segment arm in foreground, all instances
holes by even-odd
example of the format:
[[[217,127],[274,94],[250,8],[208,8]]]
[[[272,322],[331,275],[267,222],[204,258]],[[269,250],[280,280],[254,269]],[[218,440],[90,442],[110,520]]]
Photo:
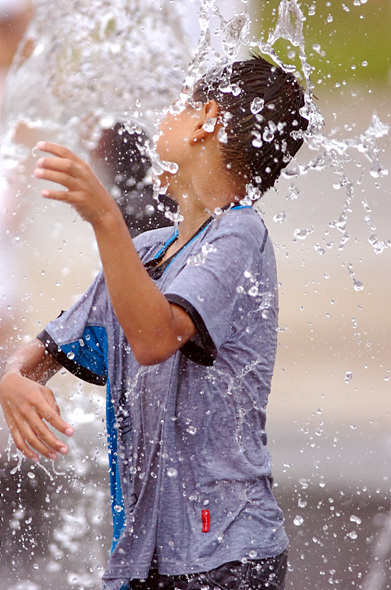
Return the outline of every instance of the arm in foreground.
[[[53,428],[68,436],[73,434],[73,428],[61,418],[59,409],[52,391],[46,386],[46,382],[58,371],[61,366],[46,350],[43,344],[38,339],[23,347],[12,355],[6,365],[0,381],[0,401],[5,418],[16,446],[26,457],[35,461],[39,461],[39,454],[51,459],[57,459],[58,453],[66,454],[69,447],[56,437],[46,423],[50,424]]]
[[[180,307],[169,303],[150,277],[144,267],[134,246],[126,224],[119,209],[107,191],[87,164],[66,148],[47,142],[39,142],[37,147],[57,157],[44,157],[38,161],[35,175],[39,178],[51,181],[64,186],[66,190],[43,190],[42,197],[69,203],[93,227],[98,245],[107,287],[114,311],[138,362],[143,365],[159,363],[170,357],[194,335],[196,330],[190,316]]]

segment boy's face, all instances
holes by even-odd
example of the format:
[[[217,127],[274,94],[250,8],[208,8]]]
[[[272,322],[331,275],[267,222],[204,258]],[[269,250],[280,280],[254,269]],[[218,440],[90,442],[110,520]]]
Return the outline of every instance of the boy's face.
[[[178,167],[177,171],[175,166],[172,168],[173,172],[164,171],[160,176],[169,177],[168,180],[179,171],[180,173],[184,171],[191,155],[190,150],[191,139],[195,128],[197,127],[199,116],[199,112],[187,103],[180,105],[176,102],[168,110],[160,125],[159,134],[156,146],[156,150],[159,157],[163,162],[175,163]]]

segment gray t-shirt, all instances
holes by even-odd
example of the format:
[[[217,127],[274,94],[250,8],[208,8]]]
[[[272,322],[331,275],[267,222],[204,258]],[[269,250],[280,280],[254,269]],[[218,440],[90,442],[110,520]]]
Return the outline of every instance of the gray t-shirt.
[[[106,588],[117,590],[131,578],[146,578],[150,567],[158,567],[161,574],[174,575],[211,570],[227,562],[246,558],[257,559],[278,555],[285,550],[288,542],[283,526],[282,514],[271,491],[271,458],[266,446],[265,413],[275,360],[278,310],[276,272],[273,247],[262,220],[251,207],[235,207],[208,221],[182,250],[161,266],[155,265],[173,239],[173,228],[158,229],[139,236],[133,241],[151,276],[169,301],[183,307],[190,315],[197,329],[197,336],[164,362],[150,366],[140,366],[135,359],[111,306],[103,274],[98,277],[78,303],[46,327],[39,337],[62,364],[81,378],[108,386],[107,420],[114,522],[113,550],[104,577]]]

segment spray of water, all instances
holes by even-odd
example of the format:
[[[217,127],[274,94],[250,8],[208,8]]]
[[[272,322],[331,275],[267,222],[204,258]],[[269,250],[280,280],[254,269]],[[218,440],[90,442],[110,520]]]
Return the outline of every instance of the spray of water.
[[[323,116],[313,100],[313,86],[310,76],[312,69],[306,57],[304,32],[303,28],[305,19],[299,3],[294,0],[282,0],[279,5],[277,22],[275,28],[264,42],[263,38],[247,41],[248,46],[257,49],[268,55],[285,71],[295,73],[296,69],[295,65],[284,63],[273,48],[276,42],[283,39],[298,48],[301,67],[300,73],[304,80],[306,89],[305,104],[302,113],[309,121],[309,126],[306,134],[305,141],[309,149],[316,155],[305,163],[295,167],[289,167],[283,171],[283,176],[297,178],[308,173],[332,170],[337,174],[338,180],[334,185],[334,189],[343,188],[346,193],[344,205],[337,220],[331,220],[329,226],[342,234],[339,246],[340,251],[350,239],[348,228],[348,219],[355,193],[355,182],[350,179],[345,171],[345,164],[357,161],[355,156],[363,156],[369,161],[371,177],[377,178],[387,175],[389,171],[379,159],[379,149],[376,141],[389,134],[389,126],[381,121],[375,111],[368,129],[355,138],[335,139],[332,135],[327,136],[322,133],[324,123]],[[365,221],[369,228],[368,241],[378,255],[391,246],[390,237],[381,238],[374,233],[376,229],[369,214],[371,209],[367,199],[362,198],[362,203],[365,213]],[[352,279],[355,290],[361,290],[363,286],[362,282],[356,279],[352,266],[349,262],[347,266],[349,274]],[[303,240],[314,231],[314,227],[307,229],[296,229],[294,238]],[[299,191],[292,183],[289,198],[296,198]],[[284,222],[283,216],[279,216],[275,221]]]
[[[174,5],[168,2],[162,11],[153,0],[134,3],[134,8],[125,0],[110,4],[110,11],[105,1],[95,0],[93,11],[90,1],[76,0],[67,3],[61,28],[45,27],[49,19],[57,20],[57,3],[37,0],[37,15],[29,34],[35,43],[30,61],[25,59],[21,48],[8,82],[3,116],[5,135],[2,150],[7,168],[22,167],[27,155],[27,147],[15,142],[15,131],[21,123],[32,129],[50,129],[69,145],[85,137],[86,147],[94,146],[102,129],[109,127],[117,120],[150,122],[158,110],[171,101],[171,91],[183,77],[179,64],[183,64],[183,55],[189,55],[181,37],[171,35],[177,24],[173,15]],[[332,169],[338,177],[334,187],[345,191],[345,200],[339,216],[329,222],[330,228],[340,233],[339,250],[349,241],[349,215],[355,195],[355,184],[345,171],[345,165],[358,154],[365,157],[369,163],[370,173],[375,179],[387,174],[387,170],[379,159],[378,140],[388,134],[389,129],[374,112],[369,128],[356,138],[338,139],[323,134],[323,118],[313,99],[313,86],[310,78],[311,68],[306,56],[303,13],[297,0],[284,0],[280,2],[276,26],[266,39],[251,36],[247,2],[243,2],[243,11],[230,20],[224,19],[215,0],[202,0],[199,14],[200,38],[186,74],[182,94],[175,108],[180,109],[191,94],[194,84],[211,62],[222,67],[234,60],[244,49],[258,49],[286,71],[296,73],[296,66],[282,61],[273,46],[282,38],[299,49],[301,75],[305,82],[306,98],[303,114],[310,121],[305,140],[309,149],[314,155],[308,162],[285,170],[284,175],[292,180],[307,174]],[[83,483],[84,504],[75,510],[63,509],[50,547],[51,559],[45,575],[58,572],[64,553],[77,554],[96,521],[103,512],[104,486],[92,477],[92,483]],[[68,490],[79,485],[80,477],[90,476],[90,457],[85,457],[82,446],[75,445],[71,450],[73,472],[65,477],[66,484],[59,483],[58,476],[63,473],[48,466],[41,468],[53,484],[53,494],[59,494],[64,484]],[[369,229],[368,242],[378,255],[391,246],[391,238],[377,236],[371,213],[370,198],[361,199],[365,221]],[[82,575],[69,571],[67,587],[90,588],[99,579],[99,572],[91,557],[90,572]],[[251,277],[246,277],[247,284],[238,286],[259,299],[259,313],[267,314],[269,305],[268,294],[259,292],[259,285],[251,283]],[[80,395],[76,395],[74,410],[80,413],[74,416],[76,422],[88,424],[91,413]],[[44,98],[35,91],[36,79],[30,76],[31,63],[49,84],[50,91]],[[389,520],[375,552],[379,563],[389,552]],[[189,264],[201,265],[214,250],[206,244],[199,256],[189,260]],[[157,171],[176,172],[176,163],[160,162],[155,158],[153,163]],[[380,589],[379,572],[374,571],[368,579],[366,590]],[[349,262],[346,267],[356,291],[364,287]],[[294,238],[301,241],[319,229],[312,227],[296,230]],[[300,189],[292,181],[287,198],[294,201],[300,198]],[[245,402],[239,409],[237,435],[239,441],[245,414]],[[124,63],[130,63],[140,71],[132,72],[131,85],[123,70]],[[260,112],[263,106],[261,98],[252,105],[252,113]],[[305,520],[298,514],[293,523],[299,528]],[[15,511],[16,526],[25,516],[20,512]],[[279,214],[273,220],[283,224],[285,215]],[[217,50],[212,44],[218,36],[222,42]],[[77,33],[73,27],[75,11],[78,15]],[[21,464],[19,459],[11,473],[19,472]],[[134,27],[135,20],[146,24],[143,28]],[[241,374],[231,388],[240,386]],[[28,587],[40,589],[31,579]],[[249,203],[259,195],[249,193]],[[95,458],[98,465],[102,460],[99,451]],[[50,53],[49,64],[47,48],[59,48]],[[172,221],[178,222],[179,218],[173,213]],[[173,71],[173,79],[167,76],[168,71]],[[22,85],[26,89],[22,95],[19,91]],[[318,253],[325,253],[318,243]],[[300,500],[299,509],[307,504]],[[250,400],[250,406],[254,408],[255,400]],[[222,133],[220,141],[227,141]],[[347,383],[352,377],[346,373]]]
[[[159,3],[148,0],[141,2],[94,0],[71,0],[55,5],[47,0],[35,0],[35,15],[15,58],[6,87],[2,115],[2,156],[17,165],[24,160],[26,147],[14,140],[21,125],[55,134],[57,138],[80,151],[80,139],[87,149],[93,148],[103,129],[112,127],[115,122],[134,120],[153,128],[158,112],[172,101],[181,86],[186,65],[190,57],[190,47],[186,40],[180,13],[176,5],[167,1]]]

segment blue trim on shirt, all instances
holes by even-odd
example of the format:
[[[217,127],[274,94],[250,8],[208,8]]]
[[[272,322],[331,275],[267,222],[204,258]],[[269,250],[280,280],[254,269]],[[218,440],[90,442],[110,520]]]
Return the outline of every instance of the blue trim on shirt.
[[[86,337],[61,346],[57,344],[50,334],[45,330],[36,336],[44,345],[47,351],[65,368],[77,377],[87,382],[97,385],[105,385],[107,380],[107,375],[106,368],[107,364],[104,360],[102,351],[99,349],[99,345],[93,345],[91,350],[90,342],[96,342],[97,338],[94,333],[95,327],[90,327],[86,332]]]
[[[100,326],[87,326],[84,330],[82,337],[76,341],[64,344],[59,347],[69,360],[74,361],[77,365],[98,376],[103,380],[107,380],[107,337],[105,328]]]
[[[114,550],[125,527],[125,515],[124,504],[121,486],[118,462],[118,455],[117,451],[118,447],[116,421],[114,407],[110,390],[110,384],[108,380],[107,386],[106,401],[106,421],[108,448],[108,453],[110,468],[109,474],[110,479],[111,504],[113,524],[113,536],[111,548],[111,552]]]
[[[179,232],[178,228],[177,227],[174,231],[173,235],[166,241],[155,256],[154,259],[158,259],[163,253],[171,244],[178,236]]]
[[[88,382],[100,385],[106,384],[106,411],[108,454],[110,467],[109,474],[110,480],[111,503],[113,523],[113,535],[112,550],[114,549],[125,526],[125,513],[117,457],[117,432],[114,408],[111,396],[110,383],[107,376],[108,358],[108,346],[106,329],[101,326],[86,326],[80,339],[60,346],[56,344],[48,332],[44,330],[38,337],[42,341],[49,353],[57,359],[65,368],[78,377]]]

